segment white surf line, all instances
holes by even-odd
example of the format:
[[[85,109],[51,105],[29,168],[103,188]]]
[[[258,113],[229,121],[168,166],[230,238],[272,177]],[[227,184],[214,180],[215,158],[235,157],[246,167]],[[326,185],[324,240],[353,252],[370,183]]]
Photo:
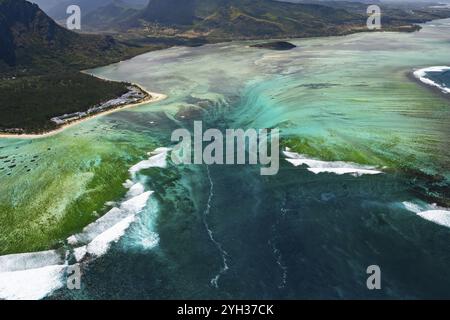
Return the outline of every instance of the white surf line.
[[[64,274],[67,266],[64,251],[48,250],[48,251],[0,256],[0,299],[13,300],[35,300],[44,298],[45,296],[62,287]]]
[[[213,190],[214,192],[214,184],[211,177],[210,173],[209,166],[206,165],[208,178],[210,183],[210,190],[207,203],[203,215],[203,222],[206,229],[208,233],[210,239],[215,245],[221,254],[222,258],[223,264],[219,272],[216,276],[211,279],[211,285],[215,287],[215,288],[219,288],[218,283],[220,277],[226,273],[229,269],[227,262],[228,253],[224,250],[222,246],[214,237],[213,232],[210,228],[206,218],[209,215],[211,207],[211,203],[214,195]]]
[[[9,254],[11,255],[0,256],[0,272],[6,272],[19,271],[29,269],[37,269],[45,266],[52,265],[64,264],[65,258],[64,260],[63,251],[59,252],[55,250],[49,250],[47,251],[37,252],[18,254]]]
[[[433,222],[442,226],[450,228],[450,210],[446,208],[439,207],[435,204],[425,204],[421,203],[421,204],[405,201],[401,203],[404,208],[409,211],[416,213],[420,217],[429,221]]]
[[[423,83],[432,86],[439,88],[442,92],[447,94],[450,93],[450,88],[447,88],[427,78],[426,76],[428,72],[442,72],[448,70],[450,70],[450,66],[435,66],[433,67],[429,67],[420,69],[413,72],[414,76],[418,79]]]
[[[145,207],[153,191],[146,191],[143,185],[134,178],[138,170],[129,169],[134,181],[128,180],[123,185],[129,189],[124,199],[118,207],[114,207],[104,215],[84,228],[81,233],[70,236],[67,240],[69,246],[68,250],[53,250],[31,253],[15,254],[0,256],[0,299],[14,299],[37,300],[42,299],[64,286],[64,279],[71,255],[71,250],[77,263],[88,263],[105,254],[113,244],[119,241],[139,214]],[[160,154],[167,156],[169,148],[159,148],[149,153],[150,159],[156,157],[158,161],[151,161],[141,168],[149,168],[150,166],[165,167],[166,159],[160,159]]]
[[[5,272],[0,273],[0,299],[11,300],[39,300],[44,298],[48,295],[61,288],[62,288],[64,276],[67,265],[51,265],[40,268],[21,270],[17,271]]]
[[[129,171],[131,173],[132,177],[134,177],[136,173],[142,170],[147,169],[153,167],[165,168],[167,165],[166,159],[169,151],[172,150],[169,148],[158,148],[153,151],[149,153],[148,152],[149,158],[146,160],[144,160],[138,163],[130,168]]]
[[[153,191],[145,191],[144,186],[138,182],[131,186],[124,200],[120,205],[109,210],[106,214],[87,226],[79,233],[71,236],[67,239],[67,243],[74,248],[74,254],[78,263],[88,254],[91,256],[98,257],[106,253],[111,245],[119,240],[123,236],[125,232],[138,215],[145,207]]]
[[[167,166],[166,158],[171,148],[158,148],[148,153],[149,157],[147,160],[143,160],[131,167],[129,170],[132,180],[127,180],[123,185],[129,188],[126,198],[119,207],[114,207],[106,214],[91,224],[85,227],[81,233],[70,237],[67,240],[70,245],[75,246],[79,246],[73,251],[78,260],[83,258],[88,254],[96,256],[101,256],[107,252],[111,244],[118,241],[125,233],[125,232],[135,220],[137,216],[145,207],[150,197],[155,192],[151,191],[146,191],[143,185],[137,181],[136,176],[139,171],[153,167],[164,168]]]
[[[324,173],[333,173],[338,175],[349,174],[353,176],[358,177],[366,174],[371,175],[381,174],[384,173],[374,166],[360,165],[355,163],[339,161],[326,161],[311,159],[299,153],[291,152],[289,148],[285,148],[287,149],[282,153],[286,156],[285,160],[296,166],[306,165],[308,167],[307,170],[315,174]]]

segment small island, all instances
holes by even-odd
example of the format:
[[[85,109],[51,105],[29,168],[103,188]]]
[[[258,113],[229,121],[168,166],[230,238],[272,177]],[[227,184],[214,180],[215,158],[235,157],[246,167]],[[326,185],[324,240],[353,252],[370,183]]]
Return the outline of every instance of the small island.
[[[275,42],[271,42],[256,44],[249,46],[251,47],[265,49],[275,50],[282,51],[290,50],[297,47],[297,46],[289,42],[283,41],[273,41]]]

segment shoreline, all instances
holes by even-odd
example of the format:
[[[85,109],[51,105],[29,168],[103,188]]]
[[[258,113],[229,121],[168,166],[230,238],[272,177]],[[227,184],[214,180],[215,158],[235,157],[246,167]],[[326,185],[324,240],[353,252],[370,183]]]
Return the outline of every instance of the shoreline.
[[[139,102],[116,107],[96,114],[72,121],[53,130],[37,134],[20,134],[0,132],[0,139],[31,139],[42,138],[55,135],[77,124],[91,119],[97,117],[109,114],[114,112],[148,103],[152,103],[161,101],[167,98],[167,95],[161,93],[151,92],[144,89],[139,85],[135,83],[130,84],[137,87],[150,96]],[[371,33],[375,31],[359,30],[353,30],[351,31],[342,33],[342,34],[305,37],[290,36],[282,38],[278,38],[270,39],[275,41],[279,40],[312,39],[317,38],[338,37],[347,36],[366,32]],[[202,45],[227,43],[237,41],[251,42],[255,41],[270,40],[268,39],[250,38],[248,39],[223,39],[216,41],[207,42]],[[450,95],[445,94],[444,92],[422,82],[414,76],[414,71],[408,74],[408,76],[415,81],[430,89],[439,91],[442,96],[450,100]],[[95,75],[89,70],[94,70],[103,66],[98,66],[94,68],[79,71],[82,73],[88,74],[102,80],[113,81],[109,79]],[[130,57],[127,59],[114,62],[107,65],[112,65],[132,59],[137,56],[150,52],[164,50],[169,48],[161,48],[163,49],[152,50]],[[430,22],[441,20],[445,20],[450,18],[440,18],[433,20],[427,21],[423,23],[415,24],[411,26],[419,26],[419,29],[412,32],[420,31],[423,25]],[[397,30],[383,29],[375,32],[398,32],[400,33],[412,31]]]
[[[110,109],[69,122],[53,130],[42,133],[36,134],[31,133],[29,134],[22,134],[4,133],[0,132],[0,139],[6,138],[7,139],[32,139],[43,138],[55,135],[62,132],[67,129],[76,125],[82,122],[90,120],[94,118],[110,114],[116,112],[146,104],[158,102],[163,100],[167,98],[167,95],[160,93],[151,92],[146,90],[139,85],[135,83],[131,83],[131,85],[136,87],[148,95],[138,102],[121,105],[114,107]],[[96,77],[103,80],[106,80],[102,78]]]

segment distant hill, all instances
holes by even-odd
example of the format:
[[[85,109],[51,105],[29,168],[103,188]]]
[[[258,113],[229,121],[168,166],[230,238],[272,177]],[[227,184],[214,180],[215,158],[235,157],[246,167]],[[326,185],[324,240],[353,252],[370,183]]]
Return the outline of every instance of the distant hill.
[[[150,34],[163,35],[173,35],[189,37],[201,37],[214,41],[234,39],[254,39],[338,35],[361,31],[367,31],[366,25],[367,17],[367,4],[351,1],[307,1],[297,2],[269,0],[150,0],[146,8],[126,21],[118,24],[123,29],[133,28],[138,29],[144,27]],[[384,30],[414,31],[419,28],[413,24],[440,18],[450,17],[450,11],[432,9],[420,5],[411,10],[407,10],[375,1],[383,7],[382,21]]]
[[[38,4],[49,16],[58,21],[65,19],[67,15],[66,11],[68,6],[73,5],[77,5],[80,7],[83,17],[100,8],[107,6],[116,1],[117,0],[31,0],[31,2]],[[148,3],[149,0],[119,0],[123,5],[129,8],[140,9],[144,8]]]
[[[296,37],[335,34],[340,33],[353,26],[363,26],[366,20],[364,16],[354,13],[350,13],[345,10],[312,4],[297,4],[281,2],[270,0],[150,0],[149,5],[136,16],[129,20],[129,26],[156,24],[166,27],[174,27],[187,34],[205,36],[211,38],[263,38],[291,36]]]
[[[314,3],[336,8],[363,15],[365,15],[368,5],[376,4],[381,8],[382,14],[382,22],[388,26],[417,23],[421,23],[432,20],[450,17],[450,8],[435,6],[439,3],[446,2],[441,0],[440,1],[426,0],[421,1],[415,0],[412,1],[400,0],[347,0],[276,0],[280,1],[298,3]]]
[[[337,35],[360,31],[366,31],[367,9],[368,4],[356,1],[306,0],[287,0],[283,1],[271,0],[149,0],[146,7],[138,11],[130,9],[129,0],[103,0],[108,3],[83,16],[83,24],[88,30],[126,32],[130,30],[139,37],[157,37],[200,38],[209,41],[218,41],[234,39],[251,39],[318,36]],[[374,0],[368,2],[380,5],[383,13],[382,20],[384,30],[414,31],[418,29],[414,24],[441,18],[450,17],[450,10],[434,9],[422,3],[411,5]]]
[[[116,29],[116,27],[131,17],[136,16],[139,10],[130,6],[129,2],[126,2],[122,0],[112,0],[104,6],[102,6],[88,13],[82,17],[83,30],[99,30],[103,31],[112,30]]]
[[[150,0],[147,6],[138,17],[147,21],[171,25],[192,25],[200,8],[201,11],[207,2],[201,4],[196,0]],[[211,0],[209,5],[214,6],[216,0]]]

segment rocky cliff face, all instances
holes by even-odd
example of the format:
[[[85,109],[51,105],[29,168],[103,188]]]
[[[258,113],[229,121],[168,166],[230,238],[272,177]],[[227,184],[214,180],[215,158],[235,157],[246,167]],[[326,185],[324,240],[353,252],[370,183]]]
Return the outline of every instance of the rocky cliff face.
[[[0,0],[0,68],[12,68],[20,66],[28,69],[32,68],[44,71],[57,67],[85,68],[97,64],[103,64],[118,57],[123,55],[124,47],[116,42],[112,37],[80,34],[67,30],[56,23],[49,17],[35,4],[22,0]]]
[[[47,51],[61,51],[65,45],[78,39],[79,35],[73,33],[59,26],[51,19],[36,5],[23,0],[0,0],[0,59],[9,66],[13,66],[17,64],[28,64],[27,59],[32,59],[31,53],[39,53],[43,54]]]

